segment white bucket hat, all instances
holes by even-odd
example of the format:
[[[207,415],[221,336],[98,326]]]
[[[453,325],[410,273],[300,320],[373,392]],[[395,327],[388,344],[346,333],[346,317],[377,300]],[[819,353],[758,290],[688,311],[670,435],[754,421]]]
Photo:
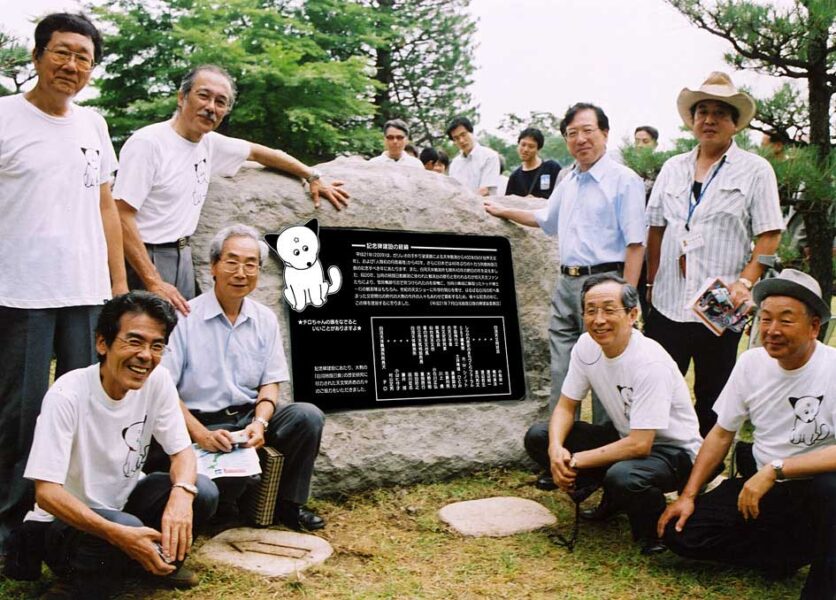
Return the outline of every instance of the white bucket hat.
[[[690,109],[700,101],[707,100],[720,101],[736,108],[739,113],[736,125],[736,133],[746,128],[756,113],[756,104],[752,97],[736,88],[726,73],[714,71],[709,76],[697,90],[691,90],[684,87],[677,98],[677,109],[685,125],[693,129],[693,117]]]

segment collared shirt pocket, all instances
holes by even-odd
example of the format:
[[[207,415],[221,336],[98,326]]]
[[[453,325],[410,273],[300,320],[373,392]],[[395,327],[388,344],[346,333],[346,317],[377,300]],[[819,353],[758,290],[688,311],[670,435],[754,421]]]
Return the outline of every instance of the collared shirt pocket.
[[[687,218],[689,205],[691,200],[691,188],[687,183],[683,184],[682,182],[670,181],[661,189],[662,201],[662,210],[665,220],[668,224],[680,221],[685,222]]]

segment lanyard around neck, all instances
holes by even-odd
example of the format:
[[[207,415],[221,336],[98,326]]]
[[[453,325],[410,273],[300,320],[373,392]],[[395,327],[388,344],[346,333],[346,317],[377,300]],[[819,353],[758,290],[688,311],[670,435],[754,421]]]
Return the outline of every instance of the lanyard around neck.
[[[724,155],[719,164],[707,182],[701,189],[699,195],[697,196],[692,189],[689,198],[689,207],[688,214],[685,226],[686,231],[690,231],[690,221],[695,210],[702,200],[708,187],[715,178],[725,163],[726,159],[726,155]]]

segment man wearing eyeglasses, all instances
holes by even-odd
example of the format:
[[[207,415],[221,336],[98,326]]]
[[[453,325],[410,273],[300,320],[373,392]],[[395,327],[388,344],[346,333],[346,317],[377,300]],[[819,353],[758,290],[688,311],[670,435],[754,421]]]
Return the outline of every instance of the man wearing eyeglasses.
[[[385,151],[381,154],[369,160],[370,163],[381,164],[395,164],[423,168],[423,165],[420,160],[405,152],[405,148],[409,141],[409,129],[406,123],[400,119],[388,120],[384,125],[384,141]]]
[[[121,219],[129,287],[148,289],[168,299],[181,313],[189,314],[188,301],[197,294],[189,239],[196,229],[202,207],[208,192],[210,178],[214,175],[233,176],[247,159],[301,178],[308,184],[315,207],[319,206],[320,196],[326,197],[338,211],[348,205],[348,194],[337,180],[328,186],[321,181],[321,174],[286,153],[244,140],[220,135],[214,131],[231,111],[235,101],[236,89],[231,76],[217,65],[203,65],[194,69],[183,79],[178,94],[177,111],[171,120],[144,127],[132,135],[121,150],[119,170],[114,188],[114,195]]]
[[[702,440],[687,386],[675,363],[658,343],[645,337],[634,327],[638,314],[638,291],[621,278],[611,273],[588,276],[583,285],[580,298],[586,330],[572,350],[569,367],[558,402],[549,423],[537,423],[526,433],[525,446],[532,459],[549,471],[559,487],[579,501],[601,485],[605,489],[599,508],[580,513],[587,520],[603,520],[623,511],[628,514],[634,539],[640,541],[642,554],[654,554],[665,550],[656,533],[656,523],[666,506],[663,493],[681,489],[687,481]],[[576,409],[591,389],[597,394],[610,420],[605,426],[575,421]]]
[[[296,402],[279,406],[279,383],[288,381],[288,369],[277,318],[270,309],[247,296],[257,287],[260,264],[267,251],[266,245],[258,242],[258,233],[250,226],[234,225],[219,231],[210,244],[210,259],[215,288],[192,300],[192,313],[179,321],[162,364],[171,372],[183,404],[183,411],[192,440],[205,450],[213,452],[230,452],[233,448],[231,432],[244,430],[248,440],[245,446],[258,448],[266,443],[280,451],[284,457],[274,521],[295,530],[315,530],[324,527],[324,520],[303,507],[309,494],[314,462],[318,453],[324,419],[322,412],[312,404]],[[247,478],[215,478],[221,494],[217,520],[222,523],[236,521],[238,512],[237,503],[246,488]]]
[[[643,258],[645,231],[643,183],[636,173],[612,160],[606,153],[609,125],[608,118],[602,109],[592,104],[577,103],[568,110],[559,127],[576,162],[568,176],[561,179],[544,208],[534,211],[506,207],[490,201],[485,201],[485,209],[489,214],[532,227],[540,226],[549,236],[557,236],[561,271],[552,300],[552,314],[549,330],[550,334],[552,391],[550,404],[553,408],[560,394],[569,363],[569,355],[584,326],[579,298],[584,281],[591,275],[599,273],[623,274],[624,278],[633,285],[637,284]],[[593,402],[593,419],[597,423],[606,418],[599,404]]]
[[[110,190],[110,182],[117,165],[105,120],[93,110],[74,104],[73,99],[87,84],[102,49],[101,34],[85,16],[57,12],[42,19],[35,28],[35,46],[31,56],[38,77],[32,90],[0,99],[0,322],[0,348],[4,349],[0,381],[0,555],[9,528],[19,521],[32,502],[33,486],[22,477],[41,403],[49,384],[51,358],[56,357],[55,376],[92,364],[96,359],[93,329],[102,304],[112,295],[127,291],[118,214]]]

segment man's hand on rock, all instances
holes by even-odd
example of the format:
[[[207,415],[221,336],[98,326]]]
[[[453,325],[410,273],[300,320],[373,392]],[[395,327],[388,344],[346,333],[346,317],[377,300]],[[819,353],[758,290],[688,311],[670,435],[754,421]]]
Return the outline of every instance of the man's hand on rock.
[[[315,208],[319,208],[320,204],[320,196],[323,196],[339,211],[348,206],[349,193],[340,186],[344,185],[342,181],[333,181],[331,185],[326,185],[318,179],[310,183],[310,191]]]

